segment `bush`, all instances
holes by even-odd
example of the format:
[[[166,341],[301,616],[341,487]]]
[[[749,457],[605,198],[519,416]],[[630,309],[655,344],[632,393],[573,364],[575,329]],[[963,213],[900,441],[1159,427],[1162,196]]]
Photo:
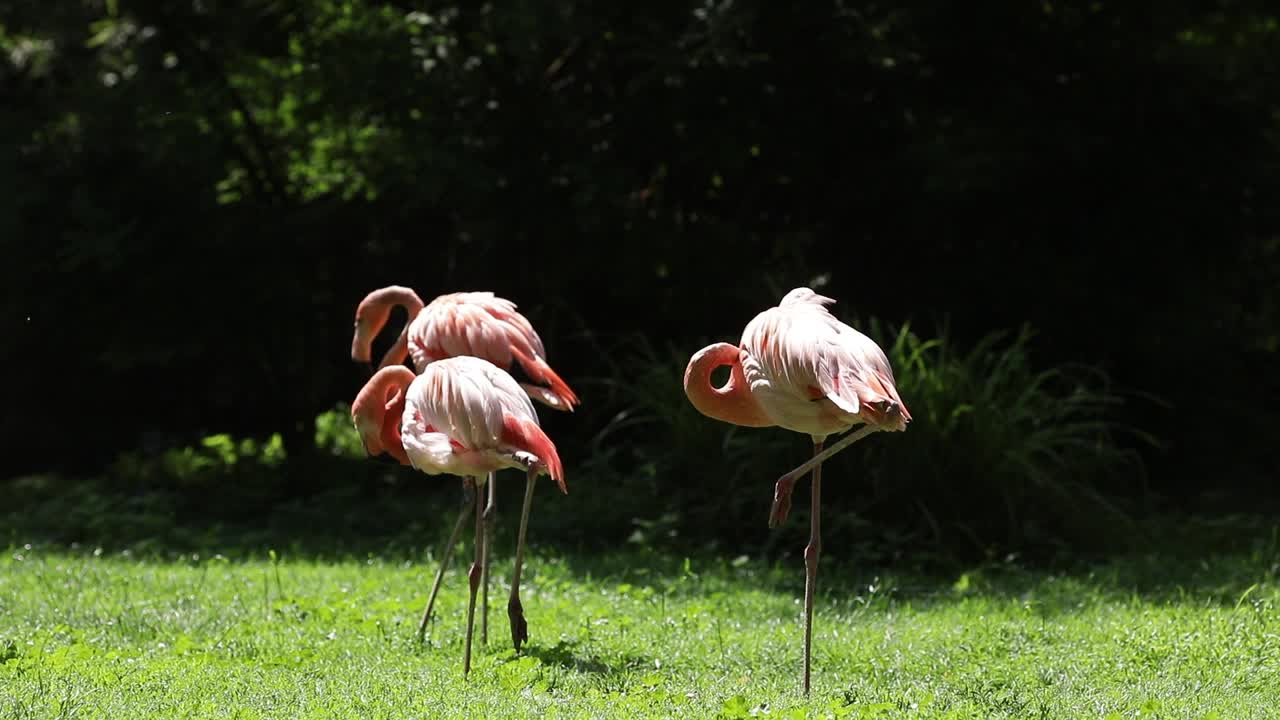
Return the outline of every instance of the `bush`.
[[[350,404],[342,402],[335,405],[332,409],[323,412],[316,417],[314,437],[315,446],[335,456],[358,460],[367,456],[359,435],[351,418]]]
[[[1031,550],[1047,545],[1097,549],[1098,543],[1119,542],[1132,527],[1130,516],[1120,508],[1122,499],[1141,499],[1145,493],[1145,468],[1137,447],[1156,444],[1152,437],[1117,420],[1124,399],[1106,373],[1097,367],[1069,363],[1038,370],[1030,357],[1031,329],[1025,325],[1016,334],[1000,331],[988,334],[965,351],[944,330],[935,339],[923,340],[907,327],[887,328],[874,318],[867,326],[870,336],[890,339],[885,347],[914,420],[900,437],[877,437],[844,463],[859,466],[871,494],[865,511],[915,532],[926,532],[934,543],[947,546],[967,543],[974,551]]]
[[[315,418],[315,442],[322,455],[287,456],[279,432],[262,439],[220,433],[164,449],[120,453],[103,475],[85,478],[49,474],[14,478],[0,484],[0,505],[14,534],[12,541],[38,539],[63,543],[101,543],[113,546],[199,549],[229,544],[252,546],[298,542],[311,547],[366,547],[402,533],[412,542],[429,542],[434,536],[415,524],[425,501],[435,500],[432,488],[392,487],[398,467],[368,459],[351,423],[347,406],[340,404]],[[413,504],[405,502],[406,488],[414,495]]]

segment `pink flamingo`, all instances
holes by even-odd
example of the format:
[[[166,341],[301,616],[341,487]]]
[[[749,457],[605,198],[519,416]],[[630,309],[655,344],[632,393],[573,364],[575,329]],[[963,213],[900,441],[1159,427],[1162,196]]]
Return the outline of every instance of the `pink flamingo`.
[[[351,406],[351,417],[367,454],[374,457],[385,452],[403,465],[411,465],[403,447],[400,422],[405,405],[405,392],[416,376],[404,365],[392,365],[375,372],[360,391]],[[464,504],[446,542],[441,563],[435,576],[418,631],[419,643],[424,639],[426,626],[431,614],[460,533],[469,516],[471,484],[464,482]],[[487,566],[487,555],[483,560]]]
[[[358,304],[351,354],[354,362],[370,364],[372,339],[385,327],[393,307],[402,306],[408,311],[410,320],[384,356],[378,367],[402,363],[410,356],[419,374],[431,362],[448,357],[463,356],[480,357],[508,372],[517,363],[529,378],[544,385],[525,383],[519,384],[530,397],[554,409],[571,411],[581,402],[574,392],[547,363],[543,343],[527,318],[518,312],[515,304],[490,292],[458,292],[441,295],[425,306],[414,290],[401,286],[389,286],[371,292]]]
[[[876,342],[832,316],[825,306],[836,301],[805,287],[790,290],[777,306],[760,313],[746,325],[740,347],[725,343],[712,344],[693,355],[685,371],[684,389],[694,408],[708,417],[747,427],[780,427],[812,436],[814,457],[778,479],[769,525],[775,527],[786,518],[795,481],[812,467],[810,539],[804,554],[806,568],[803,687],[809,693],[813,604],[820,547],[820,489],[822,461],[876,431],[904,431],[912,418],[898,394],[889,361]],[[730,368],[729,380],[721,389],[711,385],[711,373],[722,365]],[[866,425],[823,451],[827,436],[844,432],[860,424]]]
[[[386,325],[394,307],[405,307],[410,320],[379,363],[379,368],[401,364],[409,356],[419,374],[433,361],[456,356],[478,356],[508,372],[517,362],[529,378],[544,385],[521,383],[520,387],[532,398],[553,409],[572,412],[581,400],[546,362],[543,343],[527,318],[517,311],[515,303],[489,292],[457,292],[439,296],[425,306],[418,294],[408,287],[393,285],[370,292],[357,307],[351,353],[352,361],[370,365],[372,341]],[[496,509],[496,477],[490,476],[487,483],[488,497],[483,519],[487,538],[492,539],[492,519]],[[487,643],[489,581],[486,557],[482,601],[481,642]],[[466,518],[462,518],[456,526],[443,553],[441,577]],[[424,639],[433,604],[430,598],[419,626],[419,640]]]
[[[410,466],[428,475],[452,474],[464,477],[464,487],[473,490],[476,528],[474,561],[469,573],[470,593],[464,660],[464,676],[470,669],[476,599],[486,555],[478,488],[500,468],[523,468],[528,473],[508,609],[516,649],[527,637],[527,626],[518,594],[527,526],[536,476],[548,473],[566,494],[563,468],[555,446],[540,426],[532,402],[510,375],[482,358],[459,356],[431,363],[417,378],[404,366],[390,366],[375,373],[354,401],[351,415],[370,453],[379,449],[406,460]],[[469,509],[464,508],[461,515],[464,519]]]

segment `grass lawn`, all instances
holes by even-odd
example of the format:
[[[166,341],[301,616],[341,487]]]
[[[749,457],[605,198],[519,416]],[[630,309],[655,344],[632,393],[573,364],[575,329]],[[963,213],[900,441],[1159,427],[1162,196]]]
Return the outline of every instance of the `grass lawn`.
[[[832,549],[824,556],[815,637],[815,689],[808,700],[799,693],[802,567],[798,560],[769,567],[746,559],[683,559],[646,551],[595,557],[557,556],[535,545],[527,562],[523,593],[532,641],[519,656],[511,650],[505,613],[509,552],[498,555],[488,648],[479,649],[469,682],[461,677],[467,562],[454,561],[425,647],[411,640],[435,566],[428,557],[379,556],[339,559],[221,555],[139,556],[90,548],[10,547],[0,559],[0,718],[453,718],[746,718],[1280,718],[1280,544],[1274,533],[1248,550],[1187,560],[1139,556],[1119,558],[1078,573],[1037,573],[999,562],[956,577],[897,576],[840,566]]]

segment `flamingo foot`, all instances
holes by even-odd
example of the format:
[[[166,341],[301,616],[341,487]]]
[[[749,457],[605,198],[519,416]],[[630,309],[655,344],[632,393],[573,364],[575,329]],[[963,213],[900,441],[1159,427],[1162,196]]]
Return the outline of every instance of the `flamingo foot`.
[[[795,477],[788,474],[779,479],[775,486],[775,495],[769,518],[769,528],[776,528],[787,518],[791,505],[791,498],[795,483]]]
[[[529,638],[527,622],[525,618],[522,605],[518,596],[514,596],[510,598],[508,605],[508,613],[512,636],[513,646],[518,651],[523,643],[527,642]]]
[[[791,505],[791,496],[796,481],[801,475],[812,467],[816,483],[819,476],[818,466],[822,458],[829,454],[823,455],[824,440],[815,438],[813,443],[814,451],[814,458],[797,468],[783,475],[777,482],[775,486],[775,496],[769,519],[769,528],[776,528],[787,518]]]
[[[531,465],[527,472],[526,489],[518,535],[517,546],[508,606],[508,613],[514,649],[518,652],[522,644],[527,642],[529,638],[528,628],[519,594],[527,527],[537,474],[536,469]]]

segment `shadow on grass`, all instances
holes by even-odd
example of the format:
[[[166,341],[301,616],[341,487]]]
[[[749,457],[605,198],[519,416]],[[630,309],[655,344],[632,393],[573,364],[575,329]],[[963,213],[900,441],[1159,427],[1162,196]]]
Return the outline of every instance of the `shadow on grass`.
[[[393,561],[434,562],[464,499],[460,483],[453,476],[424,476],[386,465],[353,461],[336,473],[330,463],[302,493],[238,486],[197,488],[156,485],[112,490],[109,483],[47,475],[28,476],[0,482],[0,546],[40,545],[74,553],[129,551],[132,557],[170,559],[193,553],[220,554],[232,559],[266,558],[271,550],[295,560],[330,562],[377,557]],[[1230,514],[1214,518],[1170,517],[1146,521],[1143,546],[1106,556],[1063,555],[1052,562],[1031,566],[1012,556],[965,564],[923,551],[888,562],[875,562],[836,542],[826,541],[819,578],[821,595],[853,611],[887,601],[921,607],[973,598],[1033,603],[1040,613],[1069,612],[1082,603],[1099,600],[1240,605],[1257,586],[1275,583],[1280,572],[1280,519]],[[526,563],[534,569],[551,560],[581,582],[607,587],[625,584],[660,594],[710,594],[729,585],[746,585],[759,591],[797,597],[804,590],[801,546],[771,557],[764,548],[737,548],[731,539],[693,548],[674,538],[634,543],[633,528],[619,528],[614,538],[584,537],[570,513],[545,485],[535,500],[528,533],[531,545]],[[495,530],[495,563],[507,562],[514,547],[523,482],[499,482],[499,515]],[[569,646],[533,649],[544,662],[583,664]],[[467,558],[472,532],[465,528],[460,552]]]
[[[1178,542],[1198,536],[1206,541],[1200,548],[1181,547],[1174,541],[1158,543],[1145,552],[1094,559],[1080,557],[1055,568],[1031,568],[1012,558],[972,566],[949,573],[920,569],[905,563],[890,567],[863,566],[844,558],[823,556],[819,573],[820,598],[850,613],[891,603],[923,609],[973,600],[1021,604],[1045,617],[1072,612],[1100,602],[1240,607],[1265,588],[1274,588],[1280,580],[1280,522],[1273,519],[1236,518],[1231,540],[1211,549],[1210,536],[1222,527],[1217,523],[1195,523],[1183,517]],[[759,560],[733,561],[722,556],[694,554],[680,557],[661,553],[571,555],[563,558],[570,573],[606,587],[622,583],[672,595],[708,595],[734,585],[795,598],[803,596],[804,568],[802,559],[768,563]]]
[[[627,667],[643,661],[634,657],[625,657],[615,663],[605,663],[599,657],[585,655],[580,648],[580,642],[561,639],[555,645],[548,647],[532,644],[526,647],[523,654],[536,658],[541,664],[558,666],[571,671],[601,675],[612,675],[625,671]]]

